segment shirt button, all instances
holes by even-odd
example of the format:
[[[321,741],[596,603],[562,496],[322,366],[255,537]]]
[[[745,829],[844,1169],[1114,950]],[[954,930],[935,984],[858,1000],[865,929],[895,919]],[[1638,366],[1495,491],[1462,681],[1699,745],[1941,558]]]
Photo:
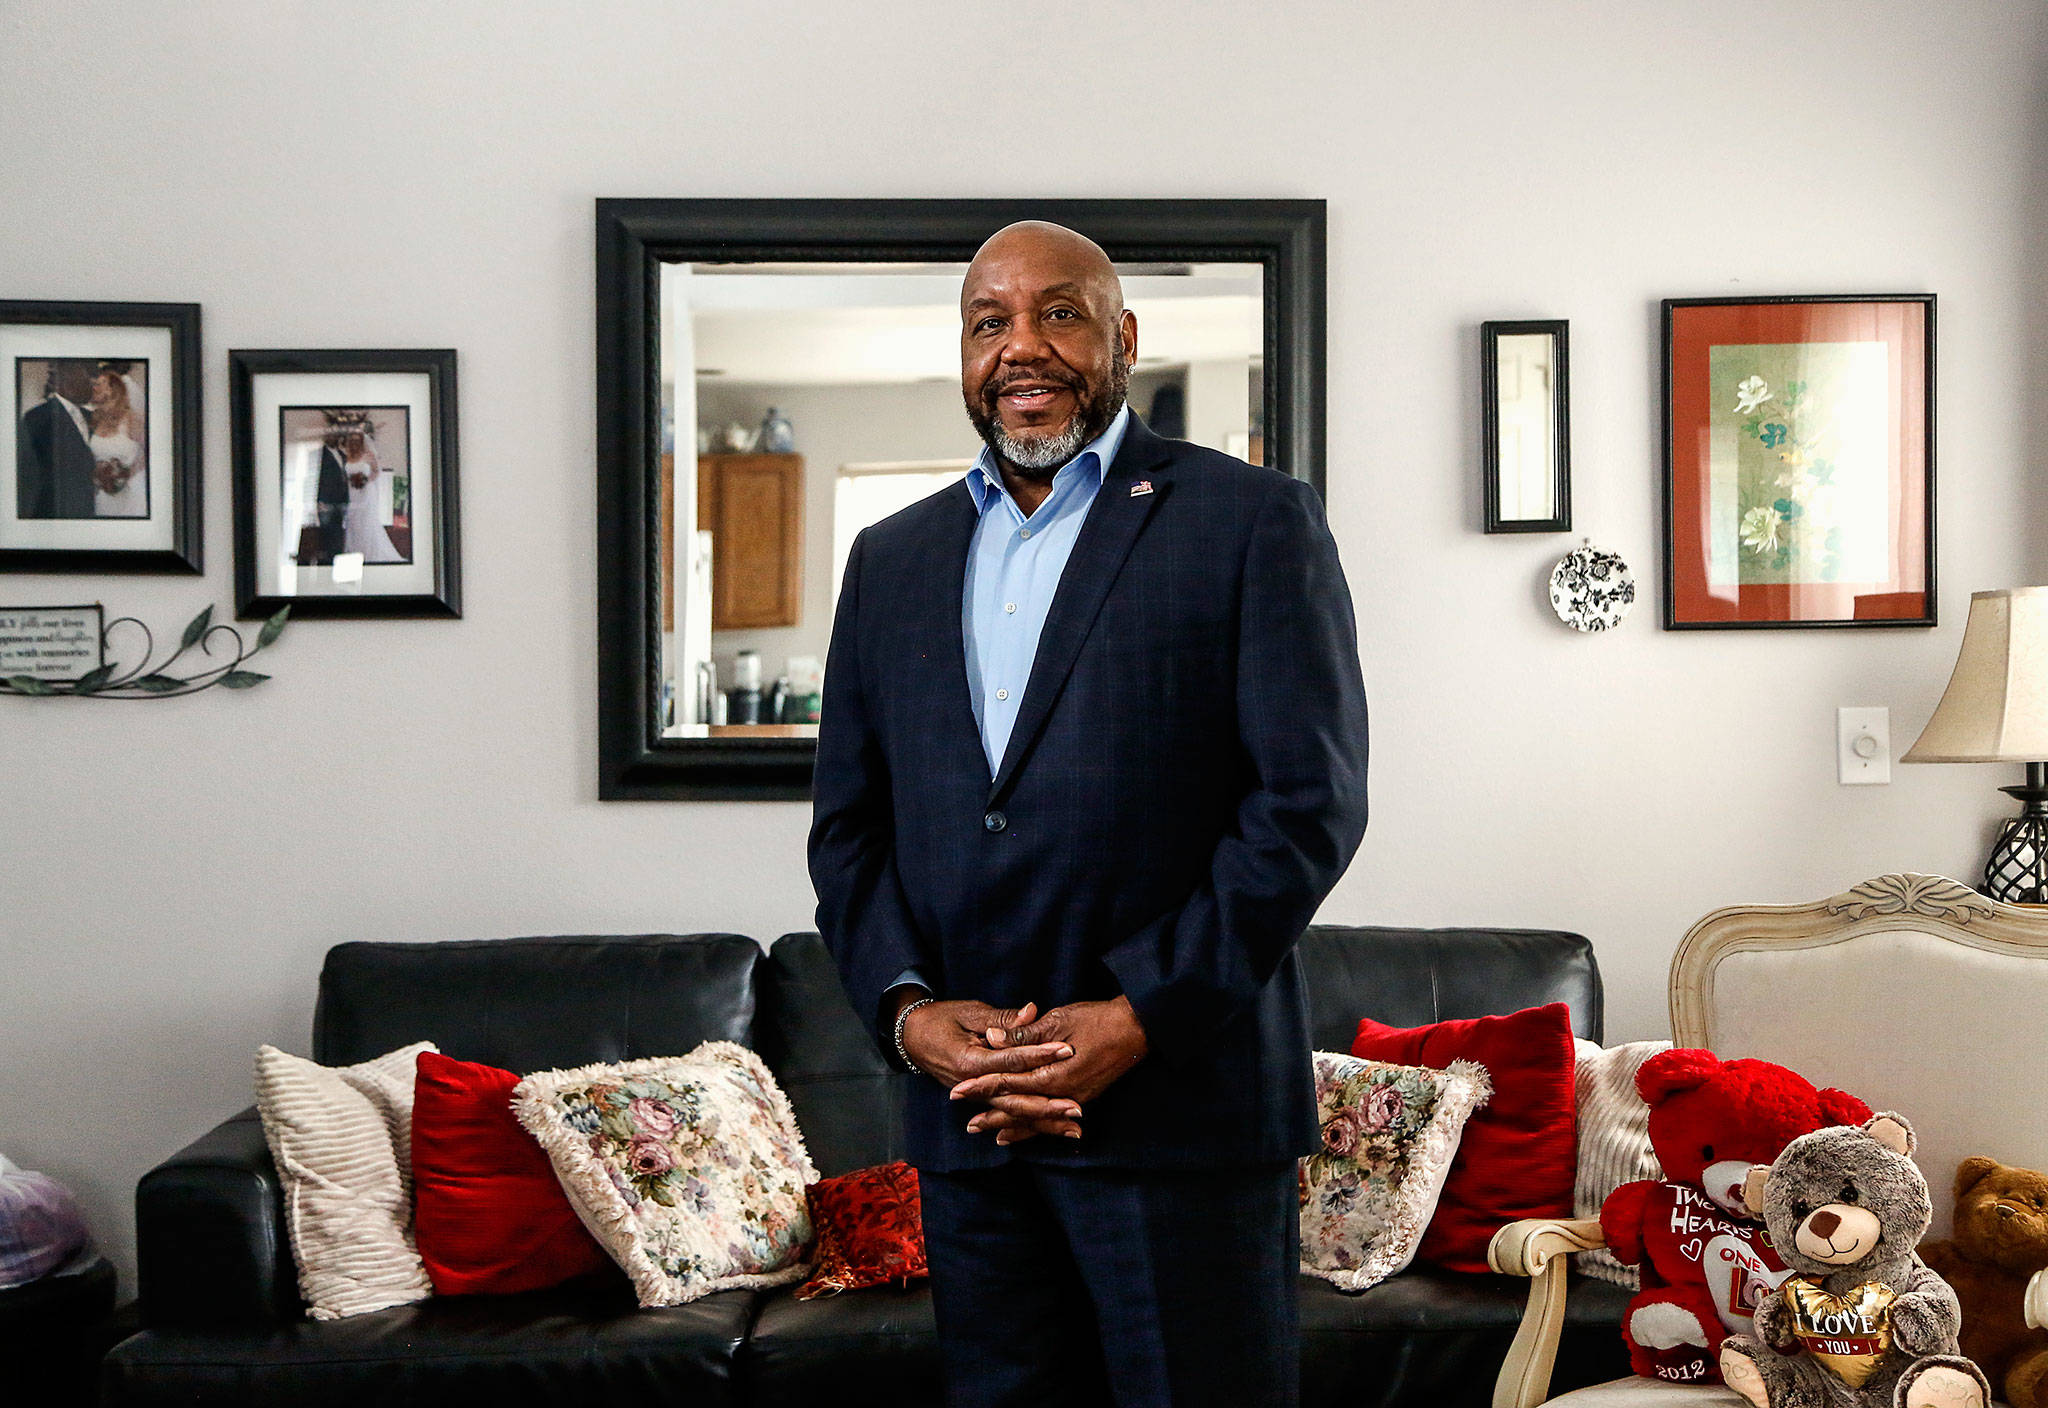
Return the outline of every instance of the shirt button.
[[[1007,700],[1009,693],[1006,689],[998,689],[996,692],[996,698],[999,700]]]
[[[1014,602],[1004,604],[1006,613],[1015,613],[1017,607]]]
[[[1007,818],[1003,812],[996,810],[984,814],[984,825],[986,830],[991,833],[997,833],[1003,831],[1007,825]]]
[[[1029,539],[1032,535],[1032,530],[1025,528],[1020,530],[1020,536],[1024,539]]]

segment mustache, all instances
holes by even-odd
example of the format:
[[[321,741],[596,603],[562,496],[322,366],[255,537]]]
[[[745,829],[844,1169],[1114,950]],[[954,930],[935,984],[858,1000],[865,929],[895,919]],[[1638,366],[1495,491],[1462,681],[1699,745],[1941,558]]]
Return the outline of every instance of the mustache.
[[[1081,377],[1069,374],[1046,372],[1035,373],[1021,372],[984,385],[980,396],[984,403],[992,407],[995,401],[1011,387],[1027,383],[1048,383],[1062,386],[1078,394],[1086,392],[1086,382]]]

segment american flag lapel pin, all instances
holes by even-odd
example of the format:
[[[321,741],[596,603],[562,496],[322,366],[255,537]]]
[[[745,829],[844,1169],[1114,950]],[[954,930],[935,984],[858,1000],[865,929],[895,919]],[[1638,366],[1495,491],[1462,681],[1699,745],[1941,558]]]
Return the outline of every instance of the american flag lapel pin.
[[[1150,480],[1138,480],[1130,487],[1129,496],[1134,498],[1154,493],[1154,487]]]

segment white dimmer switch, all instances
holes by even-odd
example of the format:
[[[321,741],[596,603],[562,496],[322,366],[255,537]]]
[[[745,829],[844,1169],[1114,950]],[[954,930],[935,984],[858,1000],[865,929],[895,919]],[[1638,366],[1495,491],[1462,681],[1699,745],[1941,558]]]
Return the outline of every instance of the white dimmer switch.
[[[1887,707],[1843,707],[1838,709],[1837,745],[1838,779],[1842,785],[1869,785],[1888,784],[1891,779],[1891,756],[1889,736],[1889,712]]]

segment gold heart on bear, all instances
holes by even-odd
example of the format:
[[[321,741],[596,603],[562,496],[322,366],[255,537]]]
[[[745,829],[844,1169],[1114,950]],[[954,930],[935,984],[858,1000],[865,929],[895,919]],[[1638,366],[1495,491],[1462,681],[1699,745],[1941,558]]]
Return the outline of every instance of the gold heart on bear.
[[[1833,1295],[1811,1281],[1795,1277],[1786,1282],[1782,1292],[1791,1311],[1794,1336],[1817,1360],[1851,1389],[1860,1388],[1871,1376],[1893,1341],[1889,1315],[1897,1292],[1875,1281],[1859,1285],[1842,1296]]]

